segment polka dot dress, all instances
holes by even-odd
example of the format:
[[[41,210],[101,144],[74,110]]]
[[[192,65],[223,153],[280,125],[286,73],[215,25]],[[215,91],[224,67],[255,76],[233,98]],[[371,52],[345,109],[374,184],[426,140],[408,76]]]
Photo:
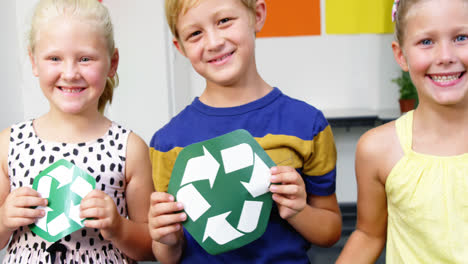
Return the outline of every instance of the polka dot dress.
[[[11,191],[23,186],[32,187],[34,177],[55,162],[63,158],[73,163],[87,172],[96,179],[96,188],[105,192],[113,199],[119,212],[123,216],[127,216],[127,211],[125,197],[125,165],[126,147],[129,131],[114,122],[105,135],[93,141],[89,142],[74,144],[45,141],[39,138],[34,131],[32,120],[12,126],[9,147],[8,163]],[[114,247],[110,241],[104,240],[98,229],[83,228],[70,234],[54,243],[47,242],[32,232],[29,227],[25,226],[15,231],[9,244],[3,263],[131,263],[136,263]]]

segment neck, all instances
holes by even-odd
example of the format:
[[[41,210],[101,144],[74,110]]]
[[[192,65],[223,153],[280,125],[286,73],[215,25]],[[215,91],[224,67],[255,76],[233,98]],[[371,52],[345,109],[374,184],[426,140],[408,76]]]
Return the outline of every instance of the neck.
[[[111,122],[98,111],[84,115],[80,114],[74,115],[51,110],[48,113],[34,121],[34,126],[39,137],[43,139],[56,142],[73,143],[87,142],[88,141],[93,140],[103,135],[109,127]]]
[[[199,98],[201,102],[212,107],[233,107],[243,105],[259,99],[268,94],[273,88],[269,85],[257,74],[257,77],[253,78],[244,78],[244,82],[226,86],[207,81],[205,90]]]
[[[416,151],[428,154],[432,154],[444,156],[458,155],[459,154],[468,153],[468,143],[466,139],[468,136],[468,110],[453,107],[441,106],[435,107],[422,105],[418,106],[414,113],[413,132],[413,147]]]

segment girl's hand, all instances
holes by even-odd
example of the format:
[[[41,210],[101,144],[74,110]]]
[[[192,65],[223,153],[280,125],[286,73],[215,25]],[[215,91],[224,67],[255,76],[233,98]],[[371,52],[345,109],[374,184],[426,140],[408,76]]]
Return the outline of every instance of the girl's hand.
[[[168,193],[162,192],[154,192],[151,196],[151,204],[148,216],[148,223],[150,234],[153,240],[171,246],[177,245],[183,238],[183,231],[181,223],[187,219],[187,215],[184,213],[179,211],[183,210],[183,205],[179,202],[174,202],[174,197]]]
[[[27,187],[23,187],[16,189],[9,194],[0,208],[0,228],[2,227],[12,232],[22,226],[25,226],[34,223],[39,218],[45,216],[45,211],[41,209],[33,209],[30,207],[42,206],[46,206],[48,203],[47,199],[41,197],[39,193],[31,188]]]
[[[123,220],[118,211],[113,199],[103,192],[98,190],[93,190],[81,201],[80,208],[81,211],[80,216],[82,218],[92,218],[89,220],[85,220],[84,225],[89,228],[95,228],[100,229],[101,235],[107,240],[112,240],[113,237],[117,236],[117,232],[121,231],[121,227]]]
[[[307,195],[304,182],[302,178],[294,168],[287,166],[279,166],[271,168],[271,180],[270,191],[273,193],[272,198],[276,202],[281,217],[286,220],[296,215],[306,207],[307,203]]]

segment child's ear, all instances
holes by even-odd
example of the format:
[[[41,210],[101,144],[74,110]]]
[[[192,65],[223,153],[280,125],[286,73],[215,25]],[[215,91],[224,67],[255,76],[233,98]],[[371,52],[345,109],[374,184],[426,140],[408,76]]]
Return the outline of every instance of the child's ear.
[[[394,57],[396,61],[404,71],[408,71],[409,69],[407,61],[402,48],[398,42],[394,41],[392,43],[392,48],[394,56]]]
[[[256,2],[255,21],[255,32],[258,33],[262,28],[265,22],[266,18],[266,5],[265,0],[257,0]]]
[[[181,54],[186,57],[185,51],[182,44],[178,39],[174,37],[173,39],[173,43],[174,45]]]
[[[37,65],[35,61],[34,55],[30,47],[28,47],[28,53],[29,57],[32,67],[32,71],[34,75],[34,76],[38,77],[38,72]]]
[[[119,60],[119,52],[117,48],[116,48],[111,58],[111,62],[110,69],[108,75],[108,77],[114,77],[117,71]]]

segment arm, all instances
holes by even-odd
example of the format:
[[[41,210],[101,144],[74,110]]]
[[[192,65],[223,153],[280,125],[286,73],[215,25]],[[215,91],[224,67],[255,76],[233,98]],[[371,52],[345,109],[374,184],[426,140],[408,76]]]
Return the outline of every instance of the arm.
[[[154,192],[151,197],[151,206],[148,218],[150,231],[153,241],[153,252],[157,259],[162,263],[177,263],[180,261],[185,243],[181,222],[185,221],[187,217],[186,213],[180,212],[183,208],[182,203],[174,202],[174,197],[168,193],[162,192]]]
[[[385,159],[381,159],[390,151],[385,147],[381,147],[384,143],[383,138],[376,134],[376,130],[371,130],[360,139],[357,146],[355,166],[358,189],[358,212],[356,229],[351,235],[337,261],[337,263],[374,263],[379,256],[385,244],[386,238],[387,216],[387,210],[385,186],[381,176],[380,168],[385,168]],[[387,143],[389,139],[387,136]]]
[[[116,247],[117,247],[134,260],[150,260],[154,259],[151,248],[151,239],[149,234],[147,218],[149,208],[151,191],[153,191],[153,186],[151,178],[151,167],[147,145],[142,139],[133,133],[129,135],[126,159],[126,174],[127,184],[125,192],[129,217],[127,218],[120,216],[117,211],[113,200],[103,192],[95,190],[86,196],[81,203],[82,217],[87,218],[96,218],[96,220],[89,220],[85,221],[85,226],[92,228],[99,228],[104,238],[112,241]]]
[[[43,206],[47,205],[47,199],[42,199],[36,191],[27,187],[21,187],[10,193],[10,182],[8,174],[8,153],[10,133],[10,129],[5,129],[0,134],[0,248],[4,248],[7,244],[13,232],[20,227],[28,225],[36,221],[36,219],[45,215],[45,211],[38,209],[32,209],[29,207]]]
[[[271,184],[270,190],[273,194],[273,200],[277,203],[281,217],[286,220],[308,241],[319,246],[331,246],[339,240],[341,233],[342,220],[335,194],[326,196],[307,195],[303,179],[293,167],[274,167],[272,170],[272,183],[283,183],[280,185]]]

